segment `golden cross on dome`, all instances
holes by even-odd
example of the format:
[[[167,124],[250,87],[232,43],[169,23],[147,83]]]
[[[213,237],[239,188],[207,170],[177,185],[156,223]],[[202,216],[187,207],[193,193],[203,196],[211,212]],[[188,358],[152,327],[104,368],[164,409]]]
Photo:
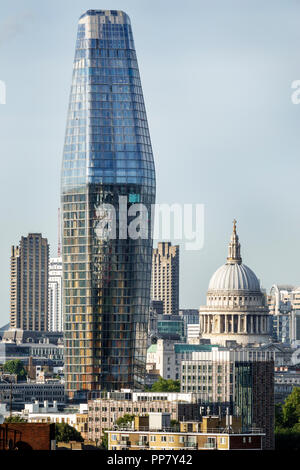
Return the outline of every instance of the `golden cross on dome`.
[[[233,221],[233,232],[236,233],[236,225],[237,221],[235,218]]]

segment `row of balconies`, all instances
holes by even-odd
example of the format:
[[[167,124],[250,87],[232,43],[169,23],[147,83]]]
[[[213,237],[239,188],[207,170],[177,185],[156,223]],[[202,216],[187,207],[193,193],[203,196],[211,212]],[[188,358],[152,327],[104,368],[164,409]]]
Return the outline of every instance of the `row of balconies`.
[[[120,445],[124,448],[136,447],[143,448],[149,448],[149,441],[145,441],[141,440],[134,442],[128,441],[130,440],[126,440],[122,441],[122,439],[119,444]],[[199,448],[197,442],[183,441],[185,442],[180,442],[178,446],[178,443],[177,446],[187,449],[195,449]],[[165,444],[162,441],[161,445]],[[170,443],[168,444],[174,444],[174,442]]]

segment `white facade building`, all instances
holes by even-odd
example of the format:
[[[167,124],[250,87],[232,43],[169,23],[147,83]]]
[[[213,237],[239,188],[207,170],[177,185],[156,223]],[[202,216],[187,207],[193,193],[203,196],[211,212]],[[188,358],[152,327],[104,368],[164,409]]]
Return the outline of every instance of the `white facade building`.
[[[181,362],[184,360],[190,360],[193,352],[200,351],[210,351],[213,349],[218,349],[218,346],[212,345],[185,343],[180,343],[170,340],[158,339],[157,343],[150,346],[147,351],[147,362],[146,366],[148,371],[155,369],[163,379],[180,380]]]
[[[269,310],[271,315],[273,327],[273,339],[283,343],[290,344],[294,347],[300,346],[300,287],[273,285],[270,291],[268,298]]]
[[[199,344],[200,338],[200,325],[199,323],[197,324],[187,324],[187,342],[191,344]]]
[[[49,269],[49,280],[48,282],[49,300],[48,304],[49,306],[48,323],[49,321],[48,327],[49,331],[63,331],[62,304],[62,258],[60,257],[58,258],[50,258]]]
[[[175,352],[174,345],[174,341],[158,339],[157,343],[149,347],[147,353],[147,367],[155,365],[155,369],[159,372],[160,376],[166,379],[170,379],[174,380],[179,379],[180,373],[180,364],[176,364]]]
[[[81,404],[78,408],[72,410],[58,411],[57,402],[53,400],[53,404],[51,407],[46,399],[42,407],[38,401],[31,403],[27,403],[21,413],[14,413],[14,415],[18,415],[25,419],[30,423],[64,423],[68,424],[76,429],[85,437],[87,430],[88,404],[86,403]]]
[[[3,424],[4,420],[10,415],[10,411],[9,413],[7,405],[6,403],[0,403],[0,424]]]

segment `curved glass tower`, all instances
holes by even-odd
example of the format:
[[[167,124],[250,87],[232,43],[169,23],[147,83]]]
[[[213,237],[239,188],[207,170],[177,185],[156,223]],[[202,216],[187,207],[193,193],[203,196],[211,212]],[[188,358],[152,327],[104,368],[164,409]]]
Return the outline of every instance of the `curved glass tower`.
[[[146,339],[150,291],[152,252],[151,223],[151,206],[155,201],[155,172],[151,145],[137,61],[129,17],[122,11],[89,10],[80,17],[79,21],[63,157],[61,191],[63,266],[63,300],[65,355],[65,377],[66,391],[70,399],[83,396],[94,390],[113,390],[121,387],[140,388],[143,383],[146,357]],[[126,211],[135,203],[142,203],[148,210],[148,237],[129,237],[124,227],[120,229],[120,196]],[[101,219],[101,204],[108,204],[115,209],[116,237],[100,237],[97,228]]]

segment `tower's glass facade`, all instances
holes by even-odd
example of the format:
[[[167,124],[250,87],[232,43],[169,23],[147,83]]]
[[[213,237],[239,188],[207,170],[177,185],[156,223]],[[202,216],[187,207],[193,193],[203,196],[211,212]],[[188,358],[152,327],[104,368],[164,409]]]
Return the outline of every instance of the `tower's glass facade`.
[[[147,328],[150,292],[152,252],[151,225],[151,206],[155,201],[155,172],[151,145],[138,67],[129,18],[123,11],[88,10],[79,20],[63,158],[61,192],[63,264],[63,296],[66,392],[71,399],[94,390],[110,390],[125,387],[139,388],[142,383],[145,369]],[[126,197],[127,210],[134,203],[140,203],[147,207],[149,216],[147,220],[149,237],[134,239],[119,233],[119,196]],[[116,238],[103,239],[97,235],[100,204],[111,204],[116,210]]]

